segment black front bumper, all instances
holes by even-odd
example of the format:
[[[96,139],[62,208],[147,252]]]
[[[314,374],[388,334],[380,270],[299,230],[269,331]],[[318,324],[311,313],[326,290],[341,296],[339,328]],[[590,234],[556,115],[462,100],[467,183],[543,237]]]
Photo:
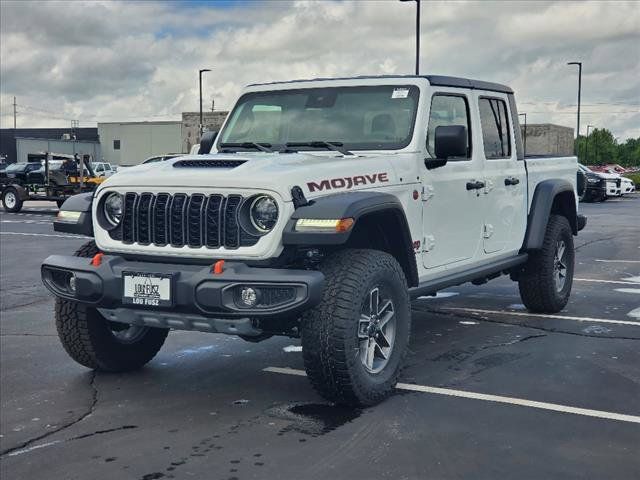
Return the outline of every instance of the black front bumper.
[[[211,266],[129,261],[120,256],[104,255],[99,266],[94,266],[90,258],[52,255],[43,262],[41,269],[43,284],[58,297],[91,305],[102,309],[119,310],[123,309],[141,312],[170,312],[172,316],[189,315],[213,318],[266,317],[299,312],[315,306],[320,301],[324,284],[324,275],[319,271],[260,268],[251,267],[239,262],[226,262],[222,273],[214,274]],[[172,281],[171,292],[172,304],[164,308],[123,304],[123,272],[170,274]],[[283,289],[290,294],[278,302],[256,307],[238,306],[235,290],[245,286],[257,289]],[[69,288],[68,281],[71,276],[75,276],[75,293]]]

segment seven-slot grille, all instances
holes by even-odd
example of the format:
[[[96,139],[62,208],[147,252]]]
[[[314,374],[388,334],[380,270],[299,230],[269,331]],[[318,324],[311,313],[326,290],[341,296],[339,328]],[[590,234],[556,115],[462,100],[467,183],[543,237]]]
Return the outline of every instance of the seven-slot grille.
[[[138,243],[144,245],[154,244],[159,246],[170,245],[174,247],[182,247],[186,245],[193,248],[207,247],[212,249],[224,247],[230,249],[255,245],[260,238],[242,229],[237,215],[244,199],[241,195],[231,195],[225,196],[218,194],[206,195],[197,193],[188,195],[184,193],[143,193],[139,194],[130,192],[124,195],[123,216],[120,227],[110,232],[112,238],[119,240],[126,244]]]

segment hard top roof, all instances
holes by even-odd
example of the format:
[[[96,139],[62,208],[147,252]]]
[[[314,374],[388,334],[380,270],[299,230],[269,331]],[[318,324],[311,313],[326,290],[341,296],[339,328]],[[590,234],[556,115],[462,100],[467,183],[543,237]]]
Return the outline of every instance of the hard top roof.
[[[415,76],[417,75],[381,75],[379,76],[363,76],[307,79],[250,84],[249,86],[255,86],[276,85],[331,80],[347,80],[370,79],[388,79],[405,78],[409,79],[422,78],[426,78],[432,86],[439,86],[463,88],[491,91],[510,94],[514,91],[508,86],[496,83],[451,76],[433,75]]]

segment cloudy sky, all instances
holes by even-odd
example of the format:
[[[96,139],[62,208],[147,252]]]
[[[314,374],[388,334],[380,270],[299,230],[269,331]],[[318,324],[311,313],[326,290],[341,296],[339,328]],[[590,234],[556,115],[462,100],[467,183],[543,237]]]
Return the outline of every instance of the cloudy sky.
[[[289,1],[87,2],[9,2],[0,2],[0,123],[3,128],[13,127],[13,95],[17,97],[18,127],[67,126],[76,118],[83,127],[103,121],[167,120],[180,118],[181,111],[198,110],[198,68],[211,68],[204,81],[205,109],[215,99],[216,110],[231,107],[244,84],[276,80],[373,74],[413,74],[415,4],[389,0],[367,1]],[[423,2],[421,71],[427,73],[464,76],[509,84],[516,90],[520,111],[528,113],[529,123],[551,122],[574,127],[578,68],[566,66],[566,61],[583,61],[583,134],[587,124],[608,128],[621,140],[640,136],[640,2],[469,2]]]

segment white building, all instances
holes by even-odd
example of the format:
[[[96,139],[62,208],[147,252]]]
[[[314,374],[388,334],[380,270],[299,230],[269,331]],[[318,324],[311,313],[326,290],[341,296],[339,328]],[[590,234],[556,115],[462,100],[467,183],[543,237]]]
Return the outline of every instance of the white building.
[[[23,138],[15,138],[16,146],[16,162],[25,162],[29,161],[32,155],[39,156],[43,153],[48,152],[56,154],[68,154],[72,155],[77,154],[81,157],[88,155],[92,161],[99,161],[101,157],[100,143],[94,141],[84,140],[80,140],[76,141],[69,139]]]
[[[139,164],[147,158],[152,156],[173,153],[183,153],[182,138],[182,121],[154,121],[152,122],[120,122],[98,123],[98,133],[100,140],[102,157],[105,161],[115,165],[134,165]]]

